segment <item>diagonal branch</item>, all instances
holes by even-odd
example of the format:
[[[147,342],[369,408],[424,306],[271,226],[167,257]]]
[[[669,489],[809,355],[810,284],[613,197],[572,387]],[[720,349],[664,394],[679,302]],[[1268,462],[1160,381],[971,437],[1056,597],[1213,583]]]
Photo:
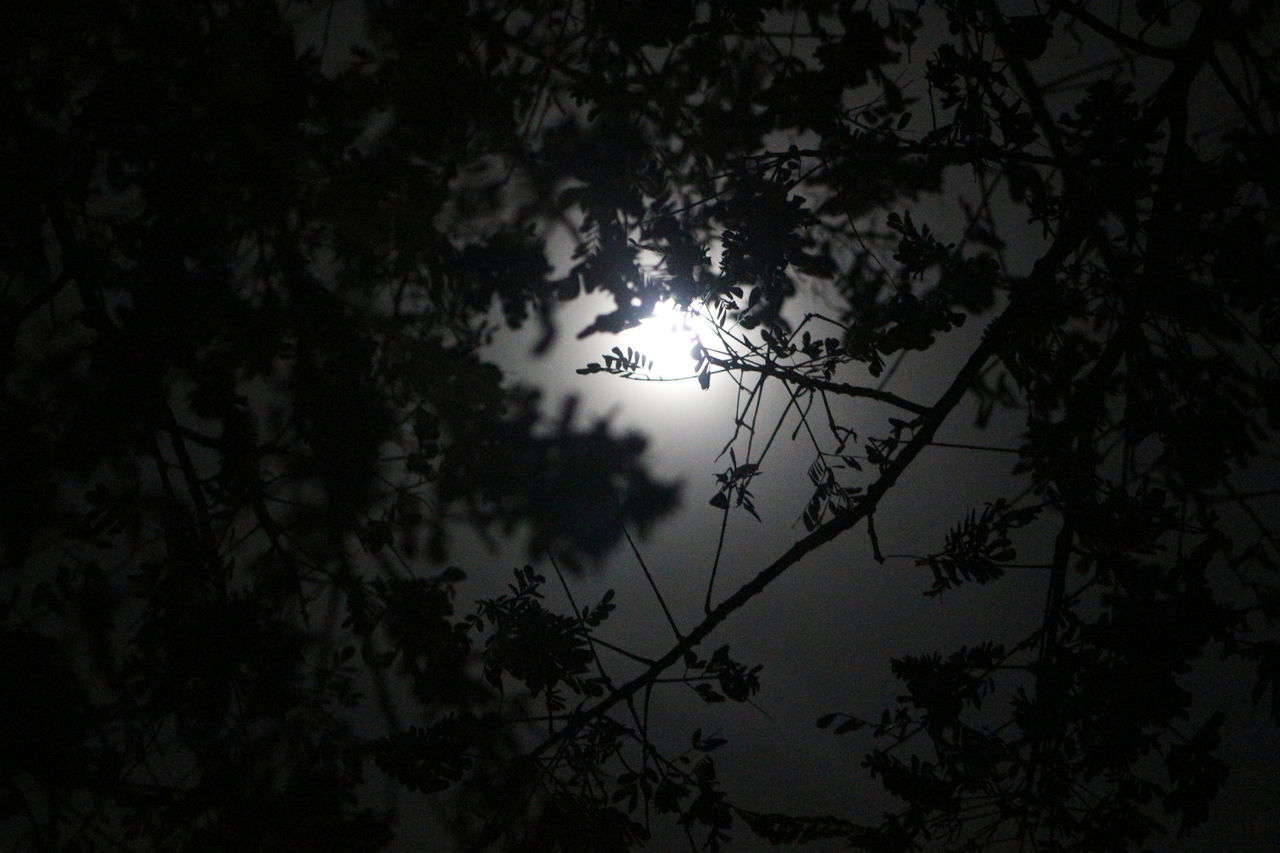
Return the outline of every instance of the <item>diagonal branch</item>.
[[[941,425],[978,378],[990,359],[1001,355],[1037,310],[1036,294],[1052,288],[1058,269],[1083,240],[1087,230],[1077,226],[1062,229],[1047,252],[1038,260],[1008,306],[997,317],[936,403],[921,418],[916,431],[857,503],[793,544],[786,552],[706,614],[705,618],[661,657],[654,661],[646,670],[591,707],[576,711],[561,729],[557,730],[526,754],[525,760],[532,761],[560,742],[575,735],[586,726],[649,685],[704,640],[735,611],[759,594],[803,557],[842,534],[876,511],[879,502],[916,458],[930,444]]]
[[[1110,40],[1118,46],[1142,55],[1165,60],[1178,60],[1182,51],[1178,48],[1152,44],[1130,35],[1108,24],[1090,12],[1080,4],[1071,0],[1049,0],[1052,9],[1065,11],[1069,15],[1097,33]]]
[[[997,354],[1022,311],[1016,305],[1009,308],[993,322],[983,340],[974,350],[951,384],[925,416],[915,434],[856,504],[796,542],[784,553],[709,612],[698,625],[642,673],[593,706],[574,714],[570,721],[527,754],[526,758],[534,759],[561,741],[574,735],[592,720],[601,717],[616,705],[632,696],[682,659],[733,613],[762,592],[774,581],[803,557],[852,528],[875,510],[880,500],[893,486],[922,450],[930,444],[939,427],[962,398],[988,360]]]
[[[807,390],[824,391],[843,396],[868,398],[890,404],[918,415],[926,415],[932,410],[928,407],[883,390],[844,383],[840,383],[806,375],[798,371],[781,367],[773,362],[765,362],[754,364],[734,360],[724,359],[708,355],[707,359],[709,363],[726,370],[738,370],[775,378],[783,379]]]

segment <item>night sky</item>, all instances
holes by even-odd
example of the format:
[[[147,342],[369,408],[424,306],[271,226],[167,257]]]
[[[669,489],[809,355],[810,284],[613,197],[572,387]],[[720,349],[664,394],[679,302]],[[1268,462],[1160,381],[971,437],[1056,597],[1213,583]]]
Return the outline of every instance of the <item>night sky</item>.
[[[729,791],[747,807],[870,820],[895,804],[859,765],[872,739],[857,732],[836,738],[814,726],[817,717],[832,710],[873,716],[903,691],[887,665],[891,657],[947,650],[986,639],[1014,643],[1038,627],[1047,578],[1043,570],[1014,570],[991,586],[966,585],[939,598],[926,598],[931,576],[907,558],[875,562],[866,532],[859,527],[804,560],[721,628],[711,646],[726,642],[744,662],[764,664],[758,707],[707,705],[687,690],[671,688],[654,704],[677,741],[693,728],[723,732],[730,742],[717,755]],[[575,340],[572,333],[595,314],[587,304],[564,311],[561,341],[546,357],[529,361],[533,334],[500,339],[494,352],[515,379],[544,387],[551,412],[562,394],[581,397],[584,417],[599,413],[619,430],[637,429],[650,438],[650,459],[658,473],[684,483],[682,511],[637,544],[683,628],[699,619],[719,530],[720,511],[706,503],[727,460],[717,458],[730,432],[735,403],[733,385],[720,375],[704,393],[692,378],[670,384],[573,373],[617,344],[630,346],[630,333]],[[1264,711],[1249,701],[1253,674],[1248,667],[1209,659],[1192,680],[1192,691],[1229,711],[1223,746],[1232,771],[1208,822],[1187,839],[1166,838],[1159,849],[1174,851],[1270,850],[1280,841],[1280,810],[1275,807],[1280,738]],[[930,450],[876,515],[883,554],[924,553],[940,547],[944,532],[974,506],[1027,488],[1028,479],[1010,474],[1015,456],[999,453],[938,447]],[[717,600],[748,579],[804,532],[799,520],[810,488],[805,472],[812,456],[799,441],[774,448],[762,477],[753,483],[761,522],[740,512],[731,516],[716,586]],[[604,636],[626,647],[655,655],[671,643],[671,634],[631,552],[622,548],[596,574],[573,582],[580,601],[616,588],[621,606]],[[980,321],[903,364],[887,388],[907,397],[927,400],[940,389],[983,327]],[[1016,448],[1021,425],[1017,413],[998,414],[986,428],[975,427],[975,402],[956,410],[938,441]],[[524,556],[518,548],[492,554],[482,547],[476,558],[482,564],[520,563]],[[862,403],[852,416],[869,424],[894,414],[880,404]],[[745,833],[734,838],[732,850],[778,849]],[[1043,537],[1041,554],[1019,551],[1029,564],[1052,553],[1050,537]],[[843,851],[844,844],[818,842],[797,849]],[[651,845],[657,851],[685,843],[679,835]],[[1248,537],[1250,525],[1241,517],[1238,528]]]
[[[699,644],[702,656],[727,643],[735,660],[760,669],[761,689],[749,702],[705,703],[673,668],[648,699],[649,731],[659,749],[675,755],[685,748],[693,729],[728,742],[714,753],[720,778],[733,804],[761,812],[825,815],[870,824],[900,805],[861,767],[864,755],[878,744],[866,729],[838,736],[815,723],[830,712],[873,718],[902,699],[903,685],[890,670],[890,660],[985,642],[1014,645],[1041,628],[1060,518],[1051,511],[1020,534],[1017,557],[998,583],[967,583],[936,597],[926,596],[934,577],[917,559],[942,549],[948,529],[996,498],[1031,500],[1032,475],[1013,473],[1028,417],[1021,401],[984,413],[971,395],[952,410],[937,434],[877,507],[874,545],[864,522],[800,560]],[[541,414],[553,422],[573,400],[576,427],[605,422],[611,434],[638,433],[647,441],[645,460],[654,478],[680,487],[679,509],[644,533],[636,529],[602,559],[564,573],[578,608],[614,589],[618,607],[597,636],[638,655],[657,659],[677,642],[667,616],[685,633],[704,619],[704,601],[714,607],[806,536],[805,506],[814,490],[815,443],[823,450],[835,444],[816,408],[802,422],[779,381],[767,384],[760,402],[744,410],[742,392],[729,371],[711,370],[700,381],[689,337],[654,330],[678,315],[623,333],[578,334],[616,304],[598,291],[566,302],[553,313],[554,338],[533,318],[518,329],[500,328],[480,351],[503,370],[507,390],[537,389]],[[1252,667],[1210,658],[1200,660],[1184,684],[1195,695],[1188,726],[1220,708],[1227,714],[1222,753],[1231,771],[1205,822],[1188,838],[1157,838],[1158,849],[1180,852],[1280,850],[1280,731],[1251,697]],[[834,378],[931,407],[1007,304],[1006,291],[926,350],[894,353],[881,377],[850,360]],[[529,563],[545,576],[551,609],[570,611],[557,577],[557,553],[530,553],[528,525],[484,536],[460,523],[452,536],[447,562],[467,571],[455,601],[459,613],[507,588],[512,570]],[[965,210],[978,203],[982,188],[963,167],[949,168],[941,191],[863,216],[855,227],[883,232],[887,215],[909,206],[918,222],[929,222],[944,242],[965,242]],[[327,75],[342,71],[352,47],[365,37],[360,3],[337,2],[291,12],[299,48],[324,49],[320,66]],[[394,806],[401,818],[395,850],[446,849],[433,804],[371,771],[363,789],[371,803]],[[1001,274],[1008,281],[1025,281],[1054,240],[1003,194],[990,213],[1002,237]],[[864,486],[875,479],[862,442],[886,434],[904,409],[870,399],[833,398],[833,420],[859,434],[844,452],[862,460],[868,471],[839,475]],[[839,316],[845,305],[820,277],[803,276],[782,316],[818,336],[840,334],[833,325],[807,315]],[[1060,37],[1031,64],[1042,81],[1095,67],[1100,41]],[[1228,112],[1229,92],[1207,76],[1192,91],[1191,133],[1211,133]],[[735,506],[726,514],[714,503],[718,473],[759,460],[761,469],[750,482],[754,514]],[[567,215],[540,231],[551,279],[570,269],[577,221]],[[1233,485],[1244,492],[1274,490],[1280,481],[1280,447],[1269,434],[1254,468],[1233,474]],[[582,370],[607,359],[614,346],[653,357],[657,366],[629,378]],[[368,115],[351,157],[376,156],[380,142],[397,133],[397,117],[389,111]],[[908,61],[890,69],[904,88],[922,85],[918,63],[945,34],[939,17]],[[1259,522],[1224,500],[1221,525],[1239,545],[1259,539]],[[687,843],[666,817],[656,817],[650,851],[686,849]],[[492,174],[482,167],[447,184],[455,205]],[[1026,25],[1045,8],[1076,5],[1027,1],[997,4]],[[634,660],[602,650],[616,684],[644,671]],[[387,721],[371,701],[354,713],[357,726],[373,737]],[[729,851],[775,850],[738,823]],[[1274,493],[1250,504],[1265,521],[1280,517],[1280,501]],[[1049,101],[1050,110],[1065,110],[1080,93],[1064,85]],[[704,320],[688,323],[708,350],[722,351]],[[1007,695],[996,693],[985,712],[992,721],[1008,713]],[[726,330],[762,347],[761,329],[743,329],[730,319]],[[769,139],[773,149],[814,144],[811,136]],[[1031,679],[1001,672],[993,680],[1006,691]],[[645,275],[662,278],[659,256],[641,255]],[[725,247],[712,239],[709,269],[718,272]],[[514,203],[530,190],[516,181],[503,189]],[[909,133],[926,126],[928,109],[921,101]],[[799,847],[815,851],[848,849],[833,841]],[[735,418],[755,418],[755,430],[734,429]],[[1217,593],[1238,593],[1229,580],[1215,579]],[[496,303],[489,316],[495,328],[506,325]],[[1080,611],[1098,613],[1105,603],[1093,598]],[[1087,580],[1072,573],[1069,590]],[[601,519],[616,508],[599,506]]]

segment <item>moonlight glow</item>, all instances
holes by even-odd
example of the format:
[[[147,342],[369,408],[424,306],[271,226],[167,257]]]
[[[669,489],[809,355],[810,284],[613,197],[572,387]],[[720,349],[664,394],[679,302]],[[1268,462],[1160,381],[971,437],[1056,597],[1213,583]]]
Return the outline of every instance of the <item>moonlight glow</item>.
[[[641,322],[640,326],[628,330],[618,335],[618,345],[625,349],[630,348],[647,357],[654,364],[648,374],[656,378],[671,379],[692,376],[695,363],[690,353],[693,347],[709,331],[708,322],[694,309],[683,310],[665,300],[655,305],[653,314]]]

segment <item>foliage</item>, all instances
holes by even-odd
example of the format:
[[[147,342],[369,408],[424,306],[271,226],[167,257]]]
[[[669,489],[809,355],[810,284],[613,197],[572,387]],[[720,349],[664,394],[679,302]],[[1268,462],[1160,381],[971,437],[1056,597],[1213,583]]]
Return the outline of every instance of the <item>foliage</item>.
[[[831,2],[816,0],[368,3],[49,1],[11,12],[3,36],[0,294],[0,500],[2,669],[12,704],[0,749],[4,830],[28,849],[377,850],[392,845],[401,816],[368,804],[377,780],[428,799],[467,849],[622,850],[674,825],[698,849],[720,849],[745,831],[776,845],[838,839],[859,849],[1129,849],[1202,824],[1229,768],[1218,753],[1226,716],[1194,705],[1187,676],[1207,653],[1245,661],[1256,669],[1254,695],[1280,723],[1280,592],[1275,577],[1274,434],[1280,422],[1280,258],[1273,6],[1264,2],[1142,3],[1103,16],[1097,3],[1050,0],[1019,16],[994,0]],[[709,703],[748,703],[767,686],[758,665],[696,648],[806,555],[864,522],[877,559],[876,510],[968,399],[983,426],[998,415],[1019,420],[1021,445],[1003,450],[1019,483],[906,555],[942,603],[967,584],[1024,584],[1044,601],[1039,628],[1016,643],[986,641],[891,661],[905,693],[879,716],[830,710],[817,727],[861,738],[865,768],[901,805],[887,814],[791,815],[732,801],[712,755],[727,739],[695,731],[687,744],[650,724],[650,704],[679,688]],[[573,402],[547,418],[538,392],[511,383],[484,348],[497,328],[536,324],[551,347],[558,306],[592,291],[614,300],[578,336],[626,330],[666,299],[716,324],[691,355],[700,387],[732,381],[740,394],[711,506],[761,517],[752,485],[783,428],[813,448],[795,515],[805,530],[741,587],[713,601],[714,566],[701,621],[682,630],[654,586],[675,639],[661,654],[639,654],[604,639],[615,596],[579,607],[569,581],[672,511],[678,490],[647,472],[644,437],[580,422]],[[530,557],[504,593],[460,608],[455,538],[464,526],[489,541],[519,537]],[[931,400],[898,391],[897,366],[985,323]],[[654,378],[646,355],[619,346],[578,372],[598,381]],[[765,386],[782,388],[789,403],[772,424],[760,420]],[[537,565],[551,565],[569,606],[550,606]],[[929,201],[947,193],[960,216],[930,223]],[[554,269],[552,241],[567,229],[574,255]]]

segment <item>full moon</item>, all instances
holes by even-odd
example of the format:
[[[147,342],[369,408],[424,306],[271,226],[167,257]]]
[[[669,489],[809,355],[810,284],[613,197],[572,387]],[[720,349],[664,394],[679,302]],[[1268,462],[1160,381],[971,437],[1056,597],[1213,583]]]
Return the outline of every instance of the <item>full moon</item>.
[[[705,333],[707,321],[694,309],[682,310],[670,301],[665,300],[656,304],[652,315],[642,321],[640,325],[617,335],[618,345],[625,351],[628,347],[652,362],[651,370],[642,372],[656,379],[676,379],[692,377],[695,365],[691,352],[694,345],[700,342],[700,333]]]

